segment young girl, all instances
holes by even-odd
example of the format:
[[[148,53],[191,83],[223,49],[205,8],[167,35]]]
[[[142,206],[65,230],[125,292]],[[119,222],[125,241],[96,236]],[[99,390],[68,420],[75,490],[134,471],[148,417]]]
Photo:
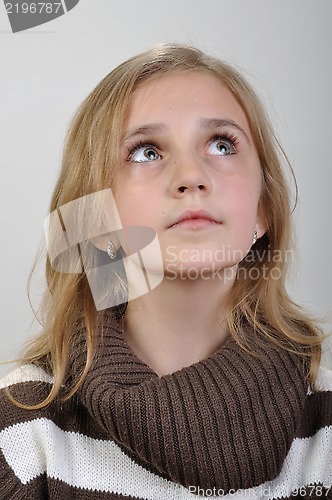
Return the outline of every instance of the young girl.
[[[287,295],[284,282],[290,253],[291,204],[281,165],[286,159],[257,97],[244,78],[230,66],[195,49],[177,45],[163,45],[123,63],[103,79],[78,110],[70,128],[61,171],[51,203],[46,232],[48,254],[46,272],[48,288],[43,305],[44,329],[27,349],[20,367],[2,381],[0,420],[0,497],[4,499],[190,499],[199,496],[225,498],[332,498],[332,373],[320,365],[322,333]]]

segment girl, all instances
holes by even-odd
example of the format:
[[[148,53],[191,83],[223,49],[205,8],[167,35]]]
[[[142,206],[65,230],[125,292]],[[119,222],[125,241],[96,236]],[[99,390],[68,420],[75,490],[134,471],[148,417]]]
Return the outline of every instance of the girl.
[[[332,498],[332,372],[319,366],[322,333],[286,294],[285,281],[290,242],[291,204],[281,165],[284,156],[258,98],[243,77],[230,66],[195,49],[177,45],[163,45],[124,62],[103,79],[78,110],[70,128],[61,171],[51,203],[46,232],[48,253],[46,271],[48,288],[43,305],[44,329],[28,348],[19,369],[2,381],[0,424],[0,498],[107,499],[189,499],[199,496],[267,498]]]

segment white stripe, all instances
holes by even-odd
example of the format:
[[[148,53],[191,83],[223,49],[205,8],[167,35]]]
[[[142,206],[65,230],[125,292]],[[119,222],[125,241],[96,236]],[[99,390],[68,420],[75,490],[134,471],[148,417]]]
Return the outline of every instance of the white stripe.
[[[317,389],[318,390],[324,392],[331,391],[332,393],[332,371],[328,368],[325,366],[320,365],[319,369],[318,369],[316,377],[315,382]],[[312,394],[312,390],[309,386],[308,389],[307,394],[310,395]]]
[[[197,499],[196,495],[189,493],[187,489],[149,472],[134,462],[113,442],[93,439],[76,433],[61,430],[53,422],[46,419],[38,419],[33,421],[16,424],[0,432],[0,446],[8,463],[22,483],[26,484],[34,478],[46,472],[49,477],[63,481],[68,485],[90,490],[117,493],[152,500],[162,500],[166,499],[182,500]],[[284,495],[291,496],[292,490],[301,486],[318,482],[327,487],[332,486],[332,427],[325,427],[312,437],[295,440],[285,462],[281,473],[277,479],[254,488],[214,497],[216,499],[246,498],[257,499],[263,498],[270,499]]]
[[[276,480],[264,484],[263,486],[270,489],[272,495],[268,498],[281,497],[285,497],[294,496],[294,492],[303,486],[315,484],[319,483],[332,490],[332,426],[320,429],[314,436],[307,438],[299,438],[295,439],[284,463],[281,473]],[[322,495],[316,494],[314,490],[311,497],[315,498]]]
[[[320,366],[319,371],[318,369],[317,377],[316,381],[318,389],[322,390],[323,391],[332,391],[332,370],[331,370],[324,366]]]
[[[0,381],[0,389],[19,383],[34,381],[39,381],[48,383],[53,384],[53,377],[52,377],[39,367],[30,364],[28,365],[24,365],[18,368],[4,377]]]
[[[38,419],[33,421],[17,424],[4,430],[0,434],[0,446],[8,463],[22,483],[25,484],[46,471],[49,478],[63,480],[68,485],[90,490],[121,493],[153,500],[163,500],[167,498],[185,499],[198,498],[193,495],[189,495],[186,489],[149,472],[134,462],[113,442],[93,439],[73,432],[62,431],[53,422],[46,419]]]

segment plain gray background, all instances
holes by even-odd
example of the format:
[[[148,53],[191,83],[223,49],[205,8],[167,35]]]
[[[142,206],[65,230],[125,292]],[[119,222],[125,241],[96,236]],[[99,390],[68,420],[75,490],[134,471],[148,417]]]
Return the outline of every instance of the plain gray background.
[[[56,20],[24,32],[12,34],[3,2],[0,6],[0,37],[1,71],[0,103],[1,171],[1,299],[0,362],[18,354],[23,343],[31,333],[38,330],[38,325],[30,326],[33,317],[27,297],[26,283],[43,234],[43,224],[59,167],[63,143],[68,124],[76,108],[102,77],[123,60],[160,42],[180,42],[189,43],[239,66],[261,95],[269,109],[279,137],[295,169],[299,187],[299,203],[295,215],[298,253],[289,287],[296,300],[315,314],[326,319],[328,331],[332,326],[331,284],[332,280],[331,252],[332,244],[331,160],[332,42],[332,0],[169,0],[128,0],[121,2],[106,0],[81,0],[73,10]],[[37,307],[43,283],[41,270],[33,286],[32,303]],[[0,374],[9,369],[0,366]]]

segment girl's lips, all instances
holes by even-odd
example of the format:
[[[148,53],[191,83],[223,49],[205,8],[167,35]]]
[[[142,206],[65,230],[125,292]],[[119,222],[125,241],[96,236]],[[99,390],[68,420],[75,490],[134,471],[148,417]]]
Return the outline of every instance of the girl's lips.
[[[196,229],[210,226],[219,224],[222,222],[217,221],[212,214],[205,210],[199,209],[201,210],[188,210],[182,213],[168,228],[181,228]]]
[[[194,218],[190,219],[185,219],[171,226],[173,228],[192,229],[196,229],[203,228],[214,225],[217,225],[218,223],[212,220],[201,218]]]

